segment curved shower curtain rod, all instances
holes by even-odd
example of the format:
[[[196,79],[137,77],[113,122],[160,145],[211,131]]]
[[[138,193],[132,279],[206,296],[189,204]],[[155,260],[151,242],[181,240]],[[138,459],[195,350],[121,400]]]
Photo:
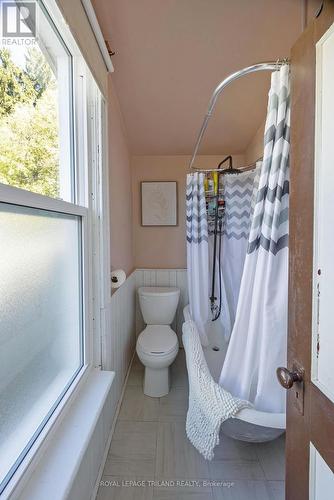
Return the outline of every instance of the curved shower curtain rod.
[[[286,64],[290,64],[288,58],[283,60],[278,60],[275,62],[270,62],[258,63],[248,67],[242,69],[230,75],[221,82],[216,88],[212,94],[211,98],[209,103],[208,110],[205,116],[197,139],[192,157],[189,165],[190,169],[197,169],[193,165],[200,145],[216,104],[218,98],[222,91],[235,80],[236,80],[250,73],[261,71],[274,71]],[[218,171],[218,169],[211,169],[214,170]]]

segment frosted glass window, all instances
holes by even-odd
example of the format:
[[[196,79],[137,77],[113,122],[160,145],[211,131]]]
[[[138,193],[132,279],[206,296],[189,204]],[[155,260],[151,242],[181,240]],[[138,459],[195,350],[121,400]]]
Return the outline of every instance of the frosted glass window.
[[[83,363],[82,328],[81,257],[81,218],[76,216],[0,203],[0,385],[0,493],[6,482],[78,372]]]

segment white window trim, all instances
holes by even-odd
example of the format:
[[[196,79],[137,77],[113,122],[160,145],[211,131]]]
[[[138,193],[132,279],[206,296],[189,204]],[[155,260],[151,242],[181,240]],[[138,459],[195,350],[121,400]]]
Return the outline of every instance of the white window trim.
[[[69,28],[54,0],[43,0],[44,5],[71,53],[73,58],[74,110],[74,120],[76,124],[82,124],[82,130],[76,127],[75,148],[75,159],[77,182],[76,202],[80,205],[48,197],[0,183],[0,202],[39,209],[80,216],[82,221],[83,303],[84,358],[83,365],[10,480],[2,493],[1,498],[10,498],[14,491],[21,490],[27,482],[46,449],[50,445],[53,434],[67,414],[78,392],[93,371],[93,366],[101,368],[101,347],[106,329],[106,310],[110,301],[110,281],[109,202],[107,156],[107,125],[104,98],[100,92],[98,111],[101,124],[97,139],[100,149],[94,168],[99,171],[97,182],[92,187],[95,192],[90,189],[89,178],[81,175],[83,170],[90,175],[89,160],[93,153],[85,142],[89,132],[86,128],[88,118],[85,90],[92,76],[87,74],[83,59]],[[92,282],[92,264],[95,253],[99,253],[97,285],[93,291]],[[98,239],[93,238],[91,233],[93,209],[98,216]],[[93,316],[98,317],[98,330],[93,323]],[[79,162],[82,167],[79,172],[77,166]],[[92,293],[96,294],[95,301]]]
[[[62,200],[55,199],[8,185],[0,184],[0,201],[4,203],[9,203],[22,206],[25,206],[38,209],[77,215],[83,217],[87,217],[87,208],[82,206],[73,204]]]
[[[91,210],[89,211],[91,235],[90,239],[91,245],[91,254],[94,258],[91,268],[91,289],[95,299],[92,303],[93,309],[92,314],[94,321],[92,327],[93,335],[91,347],[93,365],[102,369],[102,354],[103,344],[107,329],[107,314],[111,297],[111,291],[109,275],[110,269],[110,259],[109,198],[109,185],[107,155],[107,133],[106,104],[95,82],[91,81],[91,88],[88,94],[92,99],[88,101],[88,133],[91,139],[93,146],[89,152],[89,163],[93,166],[89,171],[90,177],[89,181],[92,188],[92,195],[90,199]]]
[[[111,306],[111,283],[110,272],[111,268],[110,237],[110,203],[109,180],[108,147],[108,131],[107,108],[107,104],[101,93],[101,124],[100,143],[103,147],[100,151],[101,173],[100,178],[100,217],[99,221],[100,225],[100,272],[101,294],[100,300],[101,314],[101,325],[98,364],[96,362],[96,350],[94,350],[94,356],[95,366],[99,366],[103,369],[103,354],[105,351],[105,342],[110,326],[108,322],[109,314]]]

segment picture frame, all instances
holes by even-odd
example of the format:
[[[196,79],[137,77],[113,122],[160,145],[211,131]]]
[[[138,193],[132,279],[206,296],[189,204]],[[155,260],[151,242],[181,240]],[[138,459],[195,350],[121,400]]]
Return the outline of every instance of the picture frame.
[[[162,226],[169,227],[178,225],[178,206],[177,185],[177,181],[141,181],[141,226],[157,227]]]

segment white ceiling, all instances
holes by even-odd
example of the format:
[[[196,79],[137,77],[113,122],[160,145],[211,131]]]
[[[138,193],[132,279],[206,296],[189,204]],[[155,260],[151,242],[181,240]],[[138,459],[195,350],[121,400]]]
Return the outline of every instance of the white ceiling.
[[[232,72],[254,63],[289,56],[290,48],[302,30],[302,0],[94,0],[94,6],[105,38],[116,52],[113,61],[115,68],[113,79],[120,102],[132,154],[147,155],[191,154],[212,90],[218,83]],[[250,75],[236,82],[224,92],[216,109],[201,150],[203,154],[240,153],[244,151],[264,119],[269,85],[269,73]]]

